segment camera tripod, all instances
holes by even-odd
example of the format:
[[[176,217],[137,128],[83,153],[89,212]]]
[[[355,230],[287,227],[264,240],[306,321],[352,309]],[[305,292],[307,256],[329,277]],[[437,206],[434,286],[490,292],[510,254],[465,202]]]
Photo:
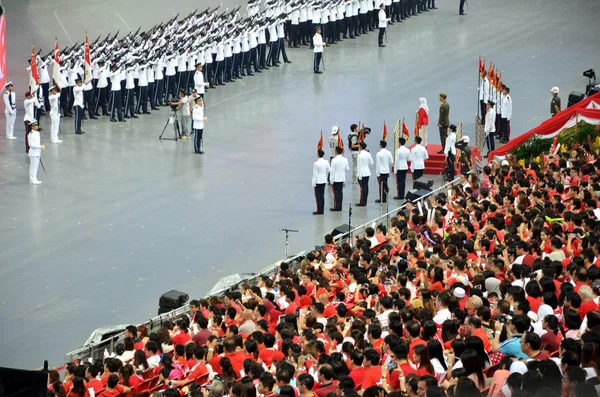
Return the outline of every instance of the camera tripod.
[[[181,134],[177,114],[175,110],[171,109],[171,112],[169,117],[159,137],[159,140],[172,140],[176,141],[181,138]],[[163,138],[163,136],[166,130],[169,123],[172,123],[173,124],[174,138]]]

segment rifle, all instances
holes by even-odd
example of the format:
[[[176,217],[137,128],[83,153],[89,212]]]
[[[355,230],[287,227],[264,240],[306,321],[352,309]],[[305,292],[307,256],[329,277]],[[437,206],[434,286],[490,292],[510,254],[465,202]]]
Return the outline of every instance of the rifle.
[[[41,47],[36,54],[36,57],[39,56],[40,52],[41,54],[42,49]]]
[[[95,46],[97,44],[101,37],[101,35],[99,35],[97,39],[91,44],[91,46]]]
[[[110,41],[111,41],[111,42],[115,40],[120,32],[120,29],[117,30],[117,31]]]

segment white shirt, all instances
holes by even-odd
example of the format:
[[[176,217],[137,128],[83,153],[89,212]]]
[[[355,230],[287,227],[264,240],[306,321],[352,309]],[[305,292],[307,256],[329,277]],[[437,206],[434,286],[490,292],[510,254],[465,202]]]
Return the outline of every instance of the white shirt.
[[[318,184],[325,184],[327,181],[327,175],[331,169],[328,162],[322,158],[318,158],[313,165],[313,169],[312,184],[314,188]]]
[[[285,22],[281,22],[277,24],[277,34],[279,39],[281,39],[285,38],[284,23]]]
[[[204,108],[198,105],[195,105],[193,109],[193,128],[196,129],[204,129]]]
[[[194,86],[196,90],[199,94],[204,94],[205,92],[206,83],[204,81],[203,73],[199,71],[196,71],[194,75]]]
[[[396,156],[395,169],[398,170],[408,170],[408,162],[410,159],[411,153],[409,149],[404,146],[400,146],[396,151]]]
[[[266,38],[265,29],[264,27],[260,27],[258,31],[258,43],[261,44],[266,44]]]
[[[166,59],[166,76],[174,76],[176,72],[175,69],[176,64],[177,66],[177,60],[172,57]]]
[[[148,81],[147,77],[146,68],[145,66],[141,67],[140,68],[138,74],[138,84],[140,87],[144,87],[148,86]]]
[[[40,63],[38,60],[39,78],[39,80],[40,84],[49,83],[50,81],[47,64],[48,61],[44,61]]]
[[[411,150],[411,170],[420,170],[424,169],[425,165],[425,160],[429,159],[427,150],[420,144],[416,144]]]
[[[489,97],[489,81],[487,77],[486,77],[481,81],[480,85],[479,100],[483,100],[485,102],[484,103],[488,101]]]
[[[323,43],[322,36],[318,33],[316,33],[313,37],[314,54],[315,53],[322,53],[323,51]]]
[[[502,101],[501,112],[502,118],[506,118],[507,120],[511,120],[512,114],[512,100],[510,96],[510,94],[506,95],[502,95],[503,99]]]
[[[150,369],[157,367],[160,363],[161,357],[158,355],[154,355],[148,358],[147,359],[147,360],[149,368]]]
[[[180,72],[185,71],[187,67],[186,60],[187,62],[187,56],[184,54],[180,54],[182,55],[177,56],[177,65],[178,69],[176,69]]]
[[[31,122],[35,121],[34,114],[35,99],[31,98],[33,99],[26,99],[25,98],[24,103],[25,112],[24,119],[22,120]]]
[[[330,177],[331,183],[338,182],[346,182],[345,175],[346,171],[349,171],[349,165],[347,159],[341,155],[337,155],[332,159],[331,164],[331,170]]]
[[[5,111],[5,115],[17,116],[16,115],[16,97],[14,91],[11,92],[7,91],[4,96]]]
[[[74,106],[78,106],[82,108],[84,107],[83,96],[83,92],[84,88],[82,84],[82,87],[77,85],[73,87],[74,105]]]
[[[371,176],[370,166],[374,164],[372,156],[368,151],[364,150],[360,150],[360,151],[357,157],[357,177],[360,179],[364,177],[368,177]]]
[[[447,156],[450,153],[454,155],[456,155],[456,146],[455,148],[456,140],[456,133],[454,132],[449,132],[449,133],[447,137],[444,152]]]
[[[386,15],[385,10],[381,9],[380,10],[378,16],[378,27],[381,28],[385,28],[387,27],[388,19]]]
[[[433,321],[437,324],[443,324],[443,322],[450,319],[451,318],[451,314],[449,310],[450,309],[444,308],[446,309],[440,309],[433,318]]]
[[[484,130],[486,134],[492,133],[496,131],[495,126],[496,113],[494,109],[492,108],[491,108],[487,110],[485,120],[485,125]]]
[[[376,155],[376,172],[378,177],[382,174],[389,174],[394,163],[393,158],[390,151],[383,147]]]
[[[51,116],[59,116],[60,114],[59,109],[59,105],[60,93],[57,92],[56,94],[49,93],[50,113]]]
[[[29,149],[28,156],[31,157],[40,157],[42,149],[41,145],[40,132],[32,129],[30,133],[29,133],[27,137],[29,145]]]
[[[119,70],[115,71],[117,72],[113,72],[110,74],[111,86],[111,91],[120,91],[121,89],[121,75]]]
[[[125,80],[126,78],[126,83],[125,88],[128,89],[133,89],[135,88],[134,75],[134,71],[133,67],[126,69],[126,75]]]

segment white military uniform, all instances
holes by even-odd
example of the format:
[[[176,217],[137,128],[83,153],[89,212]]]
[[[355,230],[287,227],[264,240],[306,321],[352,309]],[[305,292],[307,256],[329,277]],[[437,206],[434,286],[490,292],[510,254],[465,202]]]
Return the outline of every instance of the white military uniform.
[[[30,184],[39,184],[42,182],[37,179],[37,174],[40,162],[42,148],[41,143],[40,132],[33,130],[28,134],[27,138],[29,143],[29,150],[28,155],[30,158],[30,163],[29,174]]]
[[[6,124],[6,139],[11,140],[18,139],[14,135],[14,125],[16,118],[17,111],[16,108],[16,97],[14,91],[6,91],[4,95],[5,112]]]
[[[60,126],[60,108],[59,103],[60,97],[60,93],[57,92],[56,94],[49,93],[50,113],[49,113],[51,120],[51,143],[60,143],[63,141],[58,138]]]
[[[411,171],[419,170],[423,170],[425,166],[425,161],[429,158],[427,150],[420,144],[416,144],[411,150]]]
[[[408,161],[410,161],[411,152],[410,151],[406,146],[402,145],[396,151],[396,156],[395,167],[396,171],[401,170],[408,170]]]

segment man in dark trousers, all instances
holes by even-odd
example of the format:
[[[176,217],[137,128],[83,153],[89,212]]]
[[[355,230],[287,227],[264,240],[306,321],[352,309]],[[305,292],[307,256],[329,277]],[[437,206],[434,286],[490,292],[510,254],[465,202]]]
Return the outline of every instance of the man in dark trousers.
[[[466,1],[467,0],[460,0],[459,13],[459,15],[466,15],[466,13],[464,11],[464,5]]]
[[[379,47],[384,47],[387,45],[383,44],[383,40],[386,30],[387,24],[389,19],[386,14],[385,10],[385,6],[383,2],[381,2],[379,8],[380,8],[378,16],[378,29],[379,27],[378,43]]]
[[[447,136],[449,123],[449,113],[450,107],[446,100],[447,96],[445,93],[439,93],[439,101],[441,102],[439,112],[438,124],[441,143],[442,149],[437,154],[443,154]]]
[[[336,156],[332,159],[331,164],[330,182],[333,186],[334,203],[334,207],[329,210],[333,211],[342,211],[343,191],[343,186],[346,180],[345,172],[349,170],[349,165],[347,159],[342,155],[343,149],[338,146],[335,148],[336,152]]]
[[[328,162],[323,158],[325,153],[320,148],[317,152],[318,157],[313,166],[313,172],[312,183],[314,190],[315,194],[316,206],[316,210],[312,215],[322,215],[324,212],[324,200],[325,188],[327,181],[327,176],[330,171],[330,167]]]

